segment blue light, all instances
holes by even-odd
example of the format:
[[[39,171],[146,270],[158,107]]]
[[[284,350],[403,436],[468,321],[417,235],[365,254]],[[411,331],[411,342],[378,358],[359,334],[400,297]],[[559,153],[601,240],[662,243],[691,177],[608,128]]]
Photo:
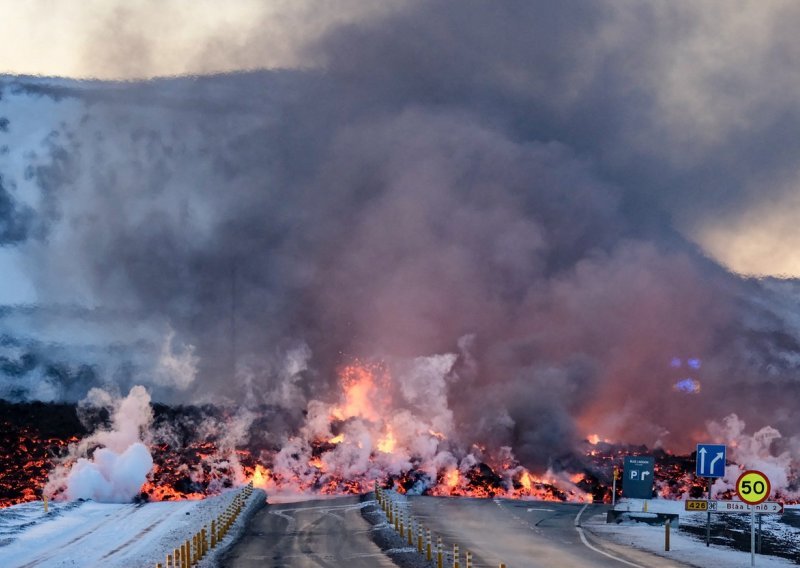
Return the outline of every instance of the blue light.
[[[691,358],[687,360],[687,362],[688,366],[693,369],[700,369],[702,364],[700,359],[698,358]]]
[[[671,367],[676,368],[680,368],[682,364],[682,362],[680,358],[676,357],[673,357],[670,363]]]
[[[691,394],[695,394],[701,392],[701,386],[700,382],[694,379],[690,378],[685,378],[675,383],[674,388],[675,391]]]

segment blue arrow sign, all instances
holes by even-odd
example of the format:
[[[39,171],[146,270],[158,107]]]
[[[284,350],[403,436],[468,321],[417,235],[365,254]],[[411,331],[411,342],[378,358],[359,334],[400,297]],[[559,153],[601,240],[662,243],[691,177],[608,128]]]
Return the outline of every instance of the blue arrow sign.
[[[726,446],[719,444],[697,444],[696,475],[700,477],[723,477],[725,472],[726,458]]]

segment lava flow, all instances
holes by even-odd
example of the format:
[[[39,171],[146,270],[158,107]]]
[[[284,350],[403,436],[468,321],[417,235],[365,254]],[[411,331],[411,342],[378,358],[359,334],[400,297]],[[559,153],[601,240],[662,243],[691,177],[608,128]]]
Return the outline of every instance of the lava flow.
[[[590,435],[581,449],[555,467],[537,475],[516,461],[511,447],[488,450],[477,442],[467,446],[456,439],[452,415],[447,409],[442,378],[452,361],[440,360],[438,373],[429,374],[424,397],[420,397],[408,383],[395,381],[386,365],[356,362],[340,370],[340,392],[333,402],[309,401],[303,424],[292,434],[278,440],[256,436],[255,432],[270,430],[259,423],[260,416],[277,412],[273,407],[248,411],[244,438],[229,436],[243,421],[236,411],[207,406],[170,408],[156,403],[145,439],[154,463],[136,500],[199,499],[250,480],[270,493],[352,494],[369,491],[375,481],[407,494],[610,502],[613,467],[621,465],[625,455],[653,454],[656,460],[655,489],[659,497],[677,499],[702,496],[706,481],[694,477],[692,456],[676,456],[660,450],[612,444]],[[55,465],[68,470],[76,461],[75,448],[87,433],[70,405],[4,404],[3,447],[8,448],[0,457],[0,506],[39,499]],[[68,498],[63,487],[50,484],[51,498]],[[109,427],[109,416],[101,412],[96,415],[97,428]]]

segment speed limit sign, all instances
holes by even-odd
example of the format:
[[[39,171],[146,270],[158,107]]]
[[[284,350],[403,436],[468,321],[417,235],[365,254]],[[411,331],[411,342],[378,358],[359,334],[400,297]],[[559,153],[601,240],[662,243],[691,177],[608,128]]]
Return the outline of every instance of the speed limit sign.
[[[736,491],[740,499],[744,502],[750,505],[757,505],[767,500],[771,491],[771,485],[766,475],[759,471],[755,470],[748,470],[741,474],[736,483]]]

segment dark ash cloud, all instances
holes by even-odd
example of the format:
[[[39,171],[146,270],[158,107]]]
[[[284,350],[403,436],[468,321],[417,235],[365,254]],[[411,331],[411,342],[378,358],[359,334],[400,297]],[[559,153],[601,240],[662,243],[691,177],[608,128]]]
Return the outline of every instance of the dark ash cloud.
[[[400,358],[460,351],[459,382],[453,384],[450,403],[465,439],[513,445],[528,464],[544,465],[566,438],[574,442],[593,431],[628,441],[683,446],[709,419],[734,409],[757,424],[765,416],[742,395],[766,376],[786,386],[789,396],[769,404],[788,408],[796,403],[797,330],[770,307],[774,302],[759,283],[739,279],[705,257],[682,233],[683,225],[745,207],[757,198],[752,180],[789,170],[797,155],[797,105],[745,80],[734,60],[719,70],[688,66],[702,77],[680,74],[710,24],[687,7],[609,3],[513,2],[489,8],[485,3],[436,1],[411,5],[395,14],[335,29],[307,49],[323,70],[280,71],[124,85],[58,86],[58,93],[85,103],[82,117],[63,124],[49,163],[39,164],[36,179],[53,206],[43,212],[48,244],[30,247],[32,273],[42,297],[58,304],[80,294],[100,306],[119,308],[151,337],[145,348],[157,358],[165,330],[174,329],[177,346],[191,344],[197,357],[197,377],[186,391],[154,378],[153,387],[161,400],[206,400],[224,396],[274,402],[286,353],[308,345],[311,362],[296,384],[295,403],[330,396],[337,366],[353,357]],[[708,100],[731,100],[729,76],[770,109],[733,123],[727,109],[716,109],[706,125],[693,120]],[[672,389],[690,371],[704,388],[694,396]],[[675,369],[670,361],[702,358],[702,370]],[[791,46],[775,38],[774,49],[791,55]],[[780,426],[795,428],[795,419],[785,418]],[[0,192],[0,228],[5,199]]]

